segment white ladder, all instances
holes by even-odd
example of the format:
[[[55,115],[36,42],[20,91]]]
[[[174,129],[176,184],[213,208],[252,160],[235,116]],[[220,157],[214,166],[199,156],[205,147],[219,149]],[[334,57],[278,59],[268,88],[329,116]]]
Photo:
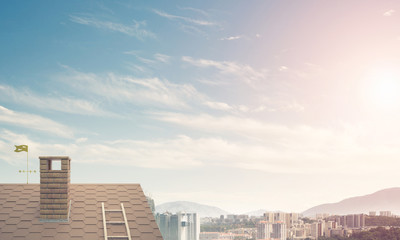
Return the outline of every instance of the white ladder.
[[[104,234],[104,238],[105,240],[114,239],[125,239],[132,240],[131,237],[130,231],[123,203],[121,203],[121,209],[115,209],[105,210],[104,206],[104,202],[102,202],[102,208],[103,222]],[[107,224],[114,225],[125,225],[126,229],[127,236],[108,236],[107,231]],[[123,216],[123,220],[125,221],[106,221],[106,212],[121,212]]]

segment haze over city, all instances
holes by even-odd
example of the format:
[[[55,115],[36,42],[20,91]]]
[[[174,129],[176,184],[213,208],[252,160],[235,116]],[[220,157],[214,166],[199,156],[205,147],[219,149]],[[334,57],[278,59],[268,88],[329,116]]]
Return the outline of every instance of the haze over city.
[[[14,153],[15,145],[29,145],[29,168],[39,170],[38,156],[66,155],[72,158],[71,183],[140,183],[145,191],[158,204],[173,201],[189,201],[216,206],[233,213],[240,213],[260,209],[300,212],[316,205],[399,186],[400,130],[400,69],[400,2],[396,1],[282,1],[204,1],[198,2],[176,1],[138,1],[64,2],[44,1],[6,2],[0,9],[0,183],[25,183],[27,176],[17,171],[26,169],[26,153]],[[30,183],[39,183],[39,174],[31,173]]]

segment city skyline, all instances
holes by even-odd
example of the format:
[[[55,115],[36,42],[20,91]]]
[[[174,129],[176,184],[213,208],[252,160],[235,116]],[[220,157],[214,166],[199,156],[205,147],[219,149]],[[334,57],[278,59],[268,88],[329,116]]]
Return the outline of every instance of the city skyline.
[[[189,201],[220,207],[232,213],[242,213],[259,209],[301,212],[317,205],[372,193],[383,189],[400,186],[398,175],[400,148],[400,113],[400,30],[397,25],[400,17],[400,3],[396,1],[282,1],[243,2],[217,1],[187,2],[181,1],[163,2],[106,1],[96,2],[9,2],[0,9],[1,52],[0,57],[0,183],[25,183],[27,176],[17,171],[26,169],[26,153],[14,153],[15,145],[28,145],[30,169],[39,170],[39,156],[66,155],[73,160],[72,183],[140,183],[145,191],[158,204],[173,201]],[[39,183],[39,174],[31,173],[30,183]]]

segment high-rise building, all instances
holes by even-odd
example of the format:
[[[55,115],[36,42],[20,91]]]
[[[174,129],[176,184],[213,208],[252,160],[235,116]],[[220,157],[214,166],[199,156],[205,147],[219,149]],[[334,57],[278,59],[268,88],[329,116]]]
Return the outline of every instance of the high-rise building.
[[[274,217],[275,213],[273,212],[265,212],[264,215],[264,220],[269,222],[273,222],[275,220]]]
[[[380,216],[392,217],[390,216],[392,216],[391,211],[380,211]]]
[[[270,234],[269,233],[273,230],[269,229],[271,228],[271,223],[268,221],[261,221],[257,223],[257,239],[266,239],[270,238]]]
[[[355,215],[352,214],[345,216],[346,221],[345,219],[346,224],[345,226],[349,228],[354,228],[355,226]]]
[[[257,239],[270,240],[286,240],[286,227],[285,223],[280,221],[274,222],[264,221],[260,221],[257,225]]]
[[[283,222],[277,222],[272,224],[272,229],[271,238],[273,239],[286,240],[286,224]]]
[[[166,212],[166,213],[161,214],[157,213],[156,216],[156,221],[157,223],[164,240],[170,239],[170,226],[169,228],[170,223],[171,213]]]
[[[376,216],[376,211],[370,211],[369,214],[369,216]]]
[[[346,216],[345,217],[345,224],[344,226],[348,228],[361,228],[365,227],[365,215],[363,214],[351,214]]]
[[[298,219],[298,214],[294,214],[290,214],[282,212],[265,212],[264,215],[264,219],[265,221],[274,222],[280,221],[282,222],[286,222],[286,220],[291,218],[292,216],[293,215],[294,218]]]
[[[318,223],[312,223],[310,227],[310,235],[315,239],[319,238],[318,237]]]
[[[178,212],[180,213],[173,214],[169,213],[159,214],[156,215],[156,220],[164,240],[199,240],[200,228],[200,223],[199,218],[196,213],[186,213]]]
[[[299,218],[299,214],[297,213],[286,213],[285,216],[285,222],[286,226],[288,229],[292,227],[293,225],[297,223]]]
[[[325,235],[325,231],[324,233],[325,227],[325,221],[321,220],[322,221],[316,222],[311,224],[311,229],[310,235],[316,239],[318,239],[320,237]]]
[[[332,228],[335,228],[341,226],[345,228],[364,228],[365,226],[365,214],[348,214],[350,215],[340,216],[333,216],[328,218],[329,221],[333,221],[335,223],[335,227]]]

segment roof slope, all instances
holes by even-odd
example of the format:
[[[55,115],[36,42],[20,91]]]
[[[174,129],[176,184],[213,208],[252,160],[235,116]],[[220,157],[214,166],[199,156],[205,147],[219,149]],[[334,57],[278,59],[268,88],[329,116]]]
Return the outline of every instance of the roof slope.
[[[132,239],[151,240],[162,240],[162,237],[146,199],[146,198],[139,184],[70,184],[70,195],[72,202],[69,222],[43,222],[39,221],[40,209],[40,184],[0,184],[0,239],[4,240],[13,239],[13,240],[20,239],[41,240],[52,239],[83,239],[87,240],[96,239],[104,239],[104,234],[101,204],[103,201],[106,209],[121,209],[120,202],[124,205]],[[126,235],[124,228],[113,227],[108,230],[108,235]]]

